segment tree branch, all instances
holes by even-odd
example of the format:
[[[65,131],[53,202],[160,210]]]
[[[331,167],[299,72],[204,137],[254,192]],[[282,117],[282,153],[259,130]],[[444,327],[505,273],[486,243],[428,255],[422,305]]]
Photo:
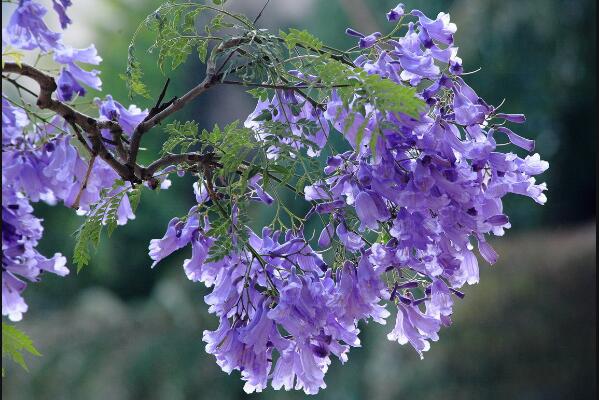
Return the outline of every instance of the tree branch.
[[[122,132],[122,128],[115,121],[100,121],[76,110],[70,106],[59,101],[52,99],[52,93],[58,88],[53,77],[27,64],[6,63],[1,70],[6,73],[14,73],[31,78],[38,83],[40,90],[37,96],[37,106],[41,109],[48,109],[53,111],[64,118],[67,122],[73,126],[77,125],[83,129],[86,133],[91,142],[91,146],[92,154],[98,155],[112,167],[123,179],[134,182],[140,182],[139,178],[134,175],[135,168],[129,168],[125,165],[118,162],[111,153],[107,150],[102,141],[101,136],[101,129],[108,129],[112,131]]]
[[[286,89],[293,90],[305,88],[311,88],[320,89],[331,88],[348,87],[353,85],[345,84],[333,85],[329,86],[318,84],[311,85],[307,84],[289,85],[269,84],[254,82],[250,82],[227,80],[221,80],[220,83],[232,85],[255,87],[269,88],[274,89]]]
[[[212,168],[222,166],[218,162],[214,153],[198,154],[200,153],[186,153],[182,154],[168,154],[150,164],[150,165],[142,170],[142,178],[145,180],[149,179],[158,171],[170,165],[183,164],[183,163],[198,164],[202,164],[207,167]]]

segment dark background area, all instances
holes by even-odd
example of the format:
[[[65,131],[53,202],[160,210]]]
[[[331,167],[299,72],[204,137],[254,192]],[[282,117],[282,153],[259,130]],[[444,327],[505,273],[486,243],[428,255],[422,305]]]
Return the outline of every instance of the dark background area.
[[[528,122],[516,128],[521,135],[536,139],[537,150],[551,167],[539,180],[548,182],[548,203],[540,207],[528,198],[509,196],[505,203],[513,228],[495,243],[501,260],[493,267],[482,266],[481,284],[466,289],[467,296],[455,309],[453,327],[444,330],[422,362],[411,348],[386,340],[390,326],[364,325],[361,334],[362,348],[352,350],[346,366],[334,361],[326,378],[328,387],[316,397],[326,399],[439,399],[532,399],[595,398],[597,373],[597,301],[596,229],[598,133],[597,128],[597,2],[593,0],[481,0],[429,1],[404,0],[408,9],[419,8],[432,18],[440,11],[449,12],[458,29],[456,40],[466,71],[481,70],[465,79],[490,105],[506,100],[502,111],[527,114]],[[136,219],[102,242],[90,266],[65,278],[46,275],[41,283],[29,286],[25,295],[31,308],[19,326],[32,336],[44,357],[29,359],[30,373],[8,365],[2,391],[9,399],[233,399],[249,397],[271,399],[304,398],[302,393],[272,391],[252,396],[244,396],[238,374],[225,375],[205,351],[201,331],[215,328],[217,320],[206,313],[204,286],[187,281],[180,265],[190,250],[180,251],[151,270],[147,250],[150,239],[163,236],[169,218],[185,214],[194,201],[189,178],[174,178],[170,190],[143,193]],[[118,74],[124,71],[129,39],[140,21],[161,3],[156,1],[75,1],[73,13],[74,26],[68,31],[67,40],[83,47],[93,40],[104,60],[100,67],[105,90],[122,103],[129,104],[126,89]],[[273,0],[260,21],[263,27],[274,29],[289,27],[305,28],[336,47],[351,47],[354,41],[342,33],[348,25],[364,32],[391,30],[384,14],[397,3],[393,1],[332,0]],[[209,92],[177,115],[177,120],[196,119],[202,128],[244,118],[255,107],[252,98],[237,87],[222,87]],[[74,241],[71,234],[83,220],[67,208],[38,205],[37,213],[45,219],[46,234],[40,247],[46,255],[59,251],[70,258]],[[194,56],[170,76],[169,95],[181,94],[201,80],[204,68]],[[137,54],[144,65],[150,88],[158,92],[166,79],[156,68],[154,55]],[[146,162],[165,137],[157,128],[144,138]],[[232,8],[256,15],[263,1],[231,1]],[[267,210],[256,207],[252,216],[259,223]],[[152,107],[151,101],[132,100],[142,108]]]

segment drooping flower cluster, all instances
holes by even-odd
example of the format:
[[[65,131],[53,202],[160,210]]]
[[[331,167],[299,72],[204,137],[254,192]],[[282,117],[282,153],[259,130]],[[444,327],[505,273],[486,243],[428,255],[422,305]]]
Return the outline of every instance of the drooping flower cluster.
[[[150,241],[149,253],[154,265],[178,249],[191,245],[192,256],[183,263],[188,278],[214,288],[205,300],[220,322],[216,331],[204,331],[205,346],[225,372],[240,371],[247,392],[262,391],[270,381],[273,388],[298,389],[312,395],[325,387],[324,377],[333,356],[345,363],[350,347],[360,346],[358,322],[372,320],[384,325],[393,308],[396,322],[387,337],[402,344],[410,343],[420,356],[437,340],[441,327],[450,325],[454,300],[464,295],[459,289],[480,279],[476,251],[490,264],[499,257],[487,241],[487,235],[502,235],[510,225],[501,200],[508,193],[522,194],[544,204],[546,184],[537,184],[534,177],[549,168],[537,153],[523,157],[511,152],[502,152],[498,146],[510,144],[532,153],[535,143],[513,132],[506,124],[525,122],[524,115],[503,113],[480,98],[462,78],[463,66],[453,39],[457,28],[443,12],[433,20],[416,10],[406,13],[402,3],[387,13],[387,20],[408,28],[400,39],[376,32],[368,35],[347,28],[347,34],[358,39],[356,48],[362,54],[351,64],[359,68],[361,77],[373,75],[400,86],[414,88],[425,107],[414,116],[390,110],[357,93],[349,100],[341,96],[343,83],[317,100],[305,96],[300,88],[328,88],[319,77],[293,69],[286,74],[298,79],[297,86],[273,85],[275,96],[261,100],[244,124],[264,146],[266,159],[272,161],[319,156],[330,136],[330,124],[353,149],[329,156],[322,180],[305,183],[304,196],[312,207],[302,221],[318,216],[325,225],[314,245],[297,226],[284,232],[264,227],[260,236],[240,223],[238,198],[228,193],[229,211],[213,206],[223,193],[215,193],[212,171],[198,164],[189,168],[201,177],[193,187],[197,203],[184,218],[172,218],[163,238]],[[35,249],[42,235],[41,221],[33,215],[31,203],[42,201],[53,205],[59,201],[85,215],[103,199],[131,189],[101,157],[83,158],[73,143],[69,124],[59,116],[36,125],[25,110],[3,97],[2,112],[3,315],[17,321],[28,308],[22,296],[27,281],[37,281],[44,270],[63,276],[68,273],[64,256],[44,257]],[[53,54],[54,61],[61,65],[56,98],[66,103],[86,94],[86,88],[101,89],[100,71],[83,69],[80,64],[98,65],[101,60],[93,45],[81,50],[64,45],[60,33],[49,30],[44,20],[47,10],[33,0],[21,0],[9,21],[2,46]],[[126,108],[109,96],[95,100],[102,121],[115,121],[122,129],[125,142],[148,114],[135,106]],[[268,193],[269,170],[248,164],[234,172],[248,180],[241,197],[273,205],[275,193]],[[212,234],[211,221],[217,211],[227,220],[231,246],[224,257],[211,257],[221,238]],[[116,211],[118,225],[134,218],[128,196],[122,196]],[[66,13],[70,0],[53,0],[53,6],[63,30],[71,22]],[[181,166],[169,165],[152,182],[167,187],[170,172],[185,173]],[[119,152],[112,131],[102,129],[102,139],[109,151]]]
[[[314,250],[300,234],[291,232],[271,232],[268,228],[263,229],[262,238],[250,231],[247,250],[235,252],[216,262],[206,262],[210,248],[215,240],[205,234],[210,228],[207,218],[200,224],[199,207],[195,206],[184,221],[176,218],[171,221],[164,238],[151,241],[150,256],[157,263],[177,249],[192,244],[192,257],[184,262],[185,273],[191,281],[199,281],[214,289],[205,299],[210,312],[218,316],[220,323],[216,331],[205,331],[203,338],[207,343],[206,350],[215,356],[220,367],[227,373],[238,369],[246,383],[244,389],[249,392],[264,390],[270,377],[274,388],[301,389],[312,395],[325,386],[324,375],[333,355],[346,362],[349,346],[360,346],[356,324],[357,319],[370,318],[382,323],[389,313],[379,303],[384,294],[384,285],[380,277],[384,270],[368,262],[369,252],[365,252],[356,264],[349,262],[335,272],[327,266],[320,254]]]
[[[450,325],[454,300],[464,297],[460,287],[479,282],[479,268],[475,247],[483,259],[493,265],[498,256],[487,240],[487,235],[502,235],[511,224],[503,211],[502,198],[509,193],[525,195],[544,205],[546,184],[537,184],[534,177],[549,168],[537,153],[523,157],[500,151],[496,140],[504,140],[531,153],[535,143],[514,133],[504,124],[525,122],[523,115],[501,113],[478,96],[460,76],[464,71],[454,43],[455,26],[443,12],[433,21],[417,10],[406,14],[401,4],[387,14],[389,22],[413,17],[404,36],[395,41],[377,32],[367,36],[348,28],[348,35],[359,37],[358,48],[371,50],[353,62],[365,71],[402,85],[415,87],[427,107],[416,117],[377,109],[372,103],[356,109],[333,92],[323,114],[293,91],[278,91],[273,99],[260,102],[245,123],[264,141],[274,134],[274,126],[264,121],[286,121],[293,134],[283,145],[305,150],[309,156],[317,156],[329,134],[328,122],[347,139],[353,150],[328,157],[324,180],[304,187],[305,199],[313,204],[309,214],[329,218],[314,249],[300,231],[280,232],[263,229],[262,237],[252,232],[246,246],[215,262],[206,262],[216,239],[207,235],[211,224],[199,205],[192,209],[186,220],[173,219],[164,238],[151,241],[150,255],[156,263],[172,252],[191,243],[193,256],[183,264],[188,278],[214,288],[205,300],[220,321],[218,329],[204,332],[206,348],[225,372],[240,371],[247,392],[264,390],[269,380],[274,388],[301,389],[310,395],[325,387],[324,376],[333,355],[346,362],[349,348],[360,345],[357,324],[361,319],[384,323],[390,314],[384,302],[392,304],[396,321],[387,339],[403,344],[410,343],[420,356],[437,340],[441,327]],[[250,186],[259,201],[269,204],[274,200],[257,184],[259,177]],[[302,119],[323,127],[311,135],[297,125]],[[340,255],[340,245],[344,260],[327,264],[323,255],[331,249]],[[198,185],[194,186],[199,203],[211,201]],[[277,159],[281,147],[272,145],[268,156]],[[372,231],[378,238],[373,244],[364,238]]]
[[[100,200],[102,191],[108,190],[119,191],[127,188],[113,188],[118,177],[114,170],[101,159],[85,160],[71,142],[72,134],[67,123],[58,115],[46,123],[34,123],[25,110],[2,96],[2,195],[2,315],[14,321],[20,320],[27,307],[22,295],[27,281],[36,282],[44,270],[62,276],[68,274],[65,257],[57,253],[50,260],[35,250],[43,231],[41,221],[32,214],[31,202],[43,201],[52,205],[61,200],[66,206],[76,208],[81,215],[89,212],[91,206]],[[22,0],[14,12],[3,35],[3,46],[8,45],[24,50],[38,50],[44,53],[53,52],[54,61],[64,65],[57,80],[57,99],[64,101],[72,101],[76,92],[80,97],[86,93],[80,83],[99,90],[101,83],[97,71],[85,71],[75,63],[98,64],[101,60],[93,45],[81,50],[63,45],[60,33],[50,31],[43,19],[47,11],[42,5],[30,0]],[[148,114],[134,106],[126,109],[108,95],[105,101],[96,100],[102,118],[119,120],[127,134],[132,132],[131,126],[135,126]],[[123,196],[117,211],[117,224],[123,224],[134,217],[127,196]],[[55,0],[52,5],[59,17],[63,29],[71,22],[64,10],[71,4],[70,0]]]

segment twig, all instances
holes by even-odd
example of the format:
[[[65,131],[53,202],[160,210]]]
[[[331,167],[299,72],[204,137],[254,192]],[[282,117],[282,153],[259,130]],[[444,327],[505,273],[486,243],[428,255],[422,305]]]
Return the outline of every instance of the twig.
[[[183,154],[168,154],[150,164],[150,165],[142,170],[142,180],[150,179],[157,171],[170,165],[186,163],[195,164],[199,163],[210,168],[221,167],[214,153],[198,154],[200,153],[185,153]]]
[[[269,84],[254,82],[250,82],[227,80],[222,80],[220,83],[232,85],[248,86],[255,87],[259,87],[277,89],[288,89],[293,90],[305,88],[313,88],[317,89],[322,88],[331,88],[348,87],[353,85],[345,84],[334,85],[328,86],[319,84],[311,85],[307,84],[289,85]]]
[[[270,1],[271,0],[267,0],[265,4],[263,6],[258,14],[253,21],[253,24],[256,24],[261,17],[264,11],[268,5]]]
[[[87,186],[88,181],[96,158],[96,155],[92,155],[91,159],[90,159],[84,180],[80,189],[72,206],[72,208],[76,209],[79,208],[79,205],[81,197],[83,193]]]

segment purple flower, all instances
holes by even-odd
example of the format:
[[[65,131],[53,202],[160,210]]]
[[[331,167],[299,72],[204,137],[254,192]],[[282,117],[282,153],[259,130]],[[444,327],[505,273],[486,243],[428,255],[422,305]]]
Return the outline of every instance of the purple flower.
[[[415,305],[409,305],[399,302],[395,328],[388,335],[388,339],[392,341],[397,341],[401,344],[410,343],[422,359],[423,357],[422,352],[428,351],[430,347],[428,340],[438,341],[438,337],[437,333],[440,328],[440,322],[438,319],[425,315]]]
[[[26,198],[16,191],[12,184],[5,184],[3,168],[2,210],[2,314],[14,322],[22,319],[22,314],[26,312],[28,308],[22,295],[27,285],[26,280],[33,282],[39,281],[41,272],[49,272],[61,276],[66,276],[70,272],[66,267],[66,258],[57,253],[51,258],[46,258],[35,249],[42,236],[43,229],[41,223],[32,213],[33,209]]]
[[[98,76],[101,72],[97,70],[86,71],[74,63],[79,62],[89,64],[98,65],[103,60],[98,55],[96,48],[93,44],[84,49],[76,49],[72,47],[63,46],[54,52],[54,61],[65,65],[65,69],[69,74],[70,79],[84,84],[96,90],[100,90],[102,86],[102,82]]]
[[[136,127],[145,119],[148,114],[147,110],[142,110],[134,105],[130,105],[128,109],[117,101],[113,100],[112,95],[107,95],[105,100],[95,99],[95,103],[99,108],[100,115],[101,119],[117,121],[126,134],[132,134]]]
[[[194,182],[193,185],[193,189],[196,201],[198,204],[202,204],[207,201],[209,200],[209,195],[207,190],[206,189],[205,185],[204,185],[200,182]]]
[[[175,251],[185,246],[191,242],[194,230],[198,228],[198,217],[192,213],[185,222],[177,218],[173,218],[169,223],[165,234],[162,239],[152,239],[149,246],[149,255],[152,260],[154,260],[152,267],[156,266],[157,263]]]
[[[335,303],[339,308],[338,317],[341,321],[350,324],[362,319],[366,320],[370,318],[381,324],[385,324],[385,319],[389,316],[389,312],[380,304],[385,286],[381,278],[382,269],[377,269],[371,264],[367,255],[363,255],[360,260],[357,266],[349,262],[345,263],[339,276],[338,291],[336,292]]]
[[[273,198],[267,193],[266,193],[258,182],[262,180],[262,176],[259,174],[255,174],[248,182],[249,186],[253,188],[255,191],[258,198],[259,199],[264,203],[269,205],[273,203]]]
[[[357,214],[361,222],[360,231],[364,231],[365,227],[374,230],[378,228],[378,222],[388,219],[390,215],[388,210],[385,204],[378,195],[365,192],[360,192],[355,200],[355,206]]]
[[[331,222],[325,226],[322,231],[319,237],[318,242],[319,246],[322,248],[326,248],[330,246],[334,235],[334,226],[332,222]]]
[[[456,24],[450,22],[450,15],[442,12],[440,12],[435,20],[432,20],[426,17],[421,11],[413,10],[410,14],[417,16],[421,25],[427,32],[431,38],[445,44],[452,44],[454,40],[453,35],[457,29]]]
[[[63,68],[58,78],[57,83],[58,89],[57,96],[59,100],[64,101],[72,101],[74,94],[77,94],[79,96],[84,96],[86,92],[84,88],[80,85],[70,72]]]
[[[2,315],[7,317],[12,321],[18,321],[22,320],[23,314],[29,309],[21,294],[26,287],[26,283],[20,280],[13,275],[3,270],[2,275]]]
[[[338,225],[336,229],[336,233],[338,237],[342,243],[347,249],[351,251],[355,251],[360,249],[364,247],[364,244],[361,237],[355,233],[348,230],[345,223],[343,222]]]
[[[362,48],[368,48],[373,46],[381,36],[382,36],[380,32],[376,32],[364,37],[359,40],[359,47]]]
[[[365,35],[351,28],[347,28],[345,31],[346,34],[350,36],[353,36],[361,38],[365,37]]]
[[[208,257],[209,251],[215,239],[206,236],[199,230],[197,230],[192,233],[192,237],[191,241],[192,245],[192,255],[191,259],[185,259],[183,266],[187,277],[192,281],[198,281],[203,280],[203,267],[205,262]],[[204,229],[209,229],[206,225]]]
[[[64,46],[60,48],[55,50],[53,59],[58,63],[63,64],[68,64],[76,62],[81,62],[81,63],[97,65],[103,60],[97,53],[96,47],[92,44],[86,48],[82,49],[77,49],[72,47]]]
[[[453,301],[451,296],[451,292],[447,285],[440,279],[435,278],[429,288],[430,294],[430,299],[426,303],[427,315],[439,319],[450,316],[452,313]]]
[[[549,166],[548,162],[541,159],[539,153],[534,153],[536,154],[526,156],[525,158],[519,166],[519,170],[524,173],[532,176],[540,174],[547,170]]]
[[[59,17],[59,21],[62,29],[66,29],[68,25],[72,23],[71,19],[67,16],[66,11],[67,8],[72,5],[71,0],[52,0],[53,4],[53,8]]]
[[[535,146],[535,141],[533,140],[527,139],[520,136],[509,129],[505,127],[498,127],[497,130],[507,135],[511,143],[526,150],[530,152],[534,150]]]
[[[60,41],[61,37],[60,33],[50,31],[43,19],[47,11],[45,7],[31,0],[21,0],[18,7],[14,12],[11,17],[6,28],[6,37],[9,44],[19,49],[30,50],[38,48],[45,52],[48,52],[62,47]]]
[[[495,251],[492,246],[488,244],[485,240],[480,240],[478,241],[479,251],[481,255],[487,262],[491,264],[495,264],[498,258],[498,254]]]
[[[274,323],[267,315],[269,311],[269,302],[265,301],[265,298],[262,298],[249,324],[240,329],[240,340],[254,350],[256,354],[264,353],[266,351],[269,338],[273,331]]]
[[[522,123],[526,122],[526,120],[525,115],[521,114],[512,114],[498,113],[497,112],[496,117],[507,120],[507,121],[515,123]]]
[[[13,143],[21,136],[23,135],[23,130],[29,123],[29,119],[25,111],[12,105],[10,102],[3,97],[2,100],[2,142],[3,146]]]
[[[404,15],[404,4],[400,3],[396,6],[396,7],[390,10],[386,15],[388,21],[396,21],[400,19],[400,17]]]
[[[454,99],[453,104],[455,116],[455,120],[458,124],[465,125],[471,125],[483,123],[487,115],[490,111],[489,107],[481,103],[480,99],[476,94],[471,87],[470,87],[459,78],[459,83],[453,87],[454,95]]]
[[[398,58],[399,63],[403,69],[399,76],[404,80],[410,80],[412,84],[416,84],[420,81],[420,77],[431,78],[439,77],[440,71],[439,67],[434,63],[434,59],[431,53],[422,50],[418,36],[414,31],[412,25],[409,28],[409,32],[406,37],[399,39],[398,44],[394,53]]]

